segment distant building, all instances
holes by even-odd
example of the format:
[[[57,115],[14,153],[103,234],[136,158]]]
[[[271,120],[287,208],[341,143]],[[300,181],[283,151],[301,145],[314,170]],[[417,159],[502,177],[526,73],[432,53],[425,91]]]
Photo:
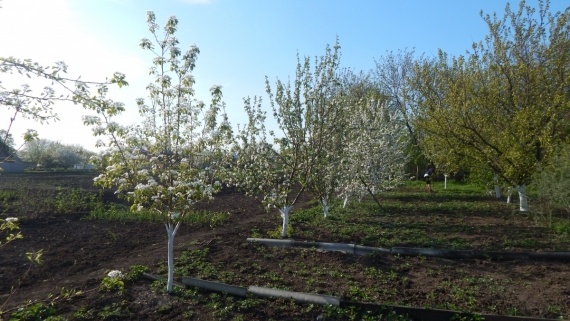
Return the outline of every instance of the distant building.
[[[13,149],[9,147],[0,136],[0,167],[4,173],[18,173],[23,172],[26,166],[14,153]]]
[[[2,172],[7,173],[19,173],[23,172],[26,167],[26,165],[14,155],[11,156],[4,153],[0,153],[0,168],[2,168]]]

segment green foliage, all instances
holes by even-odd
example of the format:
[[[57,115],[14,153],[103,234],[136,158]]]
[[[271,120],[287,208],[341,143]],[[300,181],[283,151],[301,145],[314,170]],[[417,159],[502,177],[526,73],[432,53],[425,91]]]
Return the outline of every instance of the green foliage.
[[[395,190],[379,195],[380,207],[368,197],[359,202],[353,201],[345,207],[335,206],[327,219],[322,218],[320,205],[296,211],[292,221],[295,226],[295,237],[311,241],[326,235],[333,235],[337,242],[358,244],[368,246],[387,248],[398,246],[445,248],[463,250],[472,248],[494,251],[518,249],[540,249],[544,250],[563,249],[568,246],[569,239],[564,232],[566,225],[559,222],[557,232],[539,226],[532,229],[522,229],[506,238],[498,237],[491,241],[474,245],[469,235],[485,234],[504,235],[505,225],[481,225],[472,223],[473,218],[480,217],[486,220],[494,218],[503,218],[507,224],[533,224],[526,218],[520,218],[522,222],[513,221],[512,209],[509,204],[494,202],[477,185],[462,183],[449,182],[447,191],[439,185],[437,193],[422,193],[423,185],[410,182],[401,190]],[[409,213],[415,213],[410,218]]]
[[[54,205],[56,213],[67,214],[85,212],[89,211],[95,207],[100,206],[100,198],[98,194],[86,192],[81,189],[66,188],[58,187],[56,193],[54,201]]]
[[[17,198],[17,193],[13,191],[7,190],[0,190],[0,214],[6,213],[10,209],[10,205],[12,205]]]
[[[10,217],[5,219],[0,219],[0,237],[3,237],[0,240],[0,248],[15,240],[23,238],[22,234],[19,231],[19,227],[17,218]]]
[[[109,292],[120,293],[124,292],[125,288],[125,286],[124,281],[120,278],[116,278],[105,276],[107,277],[104,277],[100,285],[100,291],[105,292]]]
[[[472,174],[489,172],[500,176],[501,181],[512,186],[528,185],[539,165],[551,163],[555,147],[567,139],[570,133],[568,122],[564,121],[570,107],[567,93],[570,51],[567,34],[570,21],[568,11],[552,14],[548,12],[548,1],[540,1],[538,10],[528,6],[521,0],[518,10],[513,11],[507,3],[503,18],[492,15],[482,16],[489,28],[489,33],[485,40],[474,44],[472,51],[465,56],[451,57],[441,51],[437,59],[421,61],[416,64],[414,76],[411,80],[418,94],[419,115],[415,124],[422,132],[422,145],[428,156],[439,165],[468,169]]]
[[[143,209],[138,211],[133,211],[127,206],[114,203],[108,204],[97,204],[87,217],[89,219],[108,220],[126,222],[162,222],[163,218],[157,216],[155,212]],[[215,212],[200,210],[190,210],[178,221],[193,224],[207,225],[212,228],[222,225],[230,218],[229,212]]]
[[[45,320],[51,317],[56,316],[56,310],[54,306],[50,304],[47,305],[43,303],[34,303],[18,311],[13,313],[10,318],[11,321],[36,321]]]
[[[129,207],[124,205],[113,203],[104,204],[100,203],[93,209],[89,212],[88,219],[97,219],[117,221],[156,221],[156,217],[153,213],[149,213],[149,211],[142,211],[132,212]]]
[[[140,265],[136,265],[130,267],[128,272],[125,274],[124,279],[125,282],[133,282],[141,278],[143,274],[144,273],[148,272],[149,268],[146,266]]]
[[[81,307],[81,308],[73,313],[73,319],[79,321],[86,321],[95,320],[95,317],[96,313],[93,309],[89,309],[86,307]]]
[[[561,235],[570,238],[570,222],[566,221],[562,221],[564,222],[556,222],[552,224],[552,228],[555,233],[559,235]]]
[[[122,301],[120,302],[114,302],[108,305],[104,306],[101,310],[97,312],[97,320],[113,320],[128,319],[130,315],[130,311],[128,309],[126,302]]]
[[[538,210],[551,213],[554,211],[561,210],[567,213],[566,218],[570,218],[570,145],[563,145],[560,149],[554,156],[551,164],[547,165],[540,171],[535,174],[532,190],[538,199],[542,202],[542,206]]]
[[[293,227],[290,223],[289,225],[288,223],[285,236],[283,236],[283,231],[281,227],[278,227],[268,232],[268,237],[277,239],[282,238],[291,238],[294,234]]]

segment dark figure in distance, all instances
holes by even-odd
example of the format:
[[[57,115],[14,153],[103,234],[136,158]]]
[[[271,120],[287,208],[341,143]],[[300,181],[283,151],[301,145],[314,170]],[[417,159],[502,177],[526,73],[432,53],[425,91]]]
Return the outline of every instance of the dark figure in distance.
[[[432,164],[430,162],[426,168],[425,175],[424,173],[424,177],[426,184],[426,192],[432,192],[431,181],[432,181],[432,177],[434,170],[434,168]]]

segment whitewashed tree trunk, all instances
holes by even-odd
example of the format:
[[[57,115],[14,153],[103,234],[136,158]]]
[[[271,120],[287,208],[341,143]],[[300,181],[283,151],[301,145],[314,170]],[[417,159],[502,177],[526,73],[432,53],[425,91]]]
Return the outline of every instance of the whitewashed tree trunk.
[[[519,207],[521,212],[524,212],[529,211],[527,194],[526,193],[526,185],[520,185],[518,186],[517,187],[517,191],[519,195],[519,200],[520,204]]]
[[[448,174],[444,174],[444,188],[446,191],[447,187],[447,180]]]
[[[330,206],[326,197],[322,197],[321,200],[322,206],[323,208],[324,218],[327,218],[329,214]]]
[[[165,224],[167,232],[168,245],[167,246],[167,259],[168,267],[167,288],[167,292],[171,294],[173,290],[174,276],[174,257],[173,253],[174,243],[174,238],[180,224],[180,222],[176,223],[177,224],[169,223]]]
[[[498,199],[502,198],[501,197],[501,189],[499,185],[495,185],[494,187],[495,193],[495,197]]]
[[[507,203],[509,203],[510,205],[511,201],[512,191],[512,187],[509,186],[507,190]]]
[[[498,184],[498,175],[495,175],[494,178],[494,183],[495,197],[498,199],[502,198],[501,197],[501,189],[499,185]]]
[[[343,207],[343,208],[347,208],[346,207],[348,204],[350,198],[351,197],[347,196],[344,198]]]
[[[283,219],[282,231],[282,235],[280,235],[284,238],[287,237],[287,232],[289,221],[289,213],[292,207],[293,206],[285,206],[279,210]]]

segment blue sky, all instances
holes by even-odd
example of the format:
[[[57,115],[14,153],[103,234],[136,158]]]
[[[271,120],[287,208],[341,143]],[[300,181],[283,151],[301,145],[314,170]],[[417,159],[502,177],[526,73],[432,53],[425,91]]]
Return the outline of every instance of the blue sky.
[[[195,43],[201,51],[195,71],[198,98],[209,101],[208,90],[214,83],[223,86],[224,99],[232,124],[246,122],[241,100],[247,96],[261,95],[266,101],[264,78],[285,80],[294,74],[297,54],[311,57],[323,54],[327,44],[333,44],[338,35],[342,54],[341,65],[357,71],[373,69],[376,60],[388,52],[407,49],[430,56],[435,56],[439,48],[452,55],[464,54],[474,41],[481,41],[487,33],[487,26],[479,14],[481,10],[485,13],[502,15],[507,1],[497,0],[464,1],[454,0],[189,0],[1,0],[0,7],[0,55],[34,59],[46,63],[62,60],[69,64],[69,74],[91,80],[101,80],[118,70],[125,73],[130,84],[128,88],[112,92],[112,98],[125,103],[128,111],[120,122],[128,123],[136,119],[135,97],[146,97],[144,88],[148,82],[149,55],[139,48],[139,39],[150,36],[146,23],[146,12],[152,9],[156,14],[158,23],[162,26],[169,16],[175,15],[179,21],[178,35],[182,50]],[[80,116],[86,113],[81,107],[61,104],[55,107],[62,119],[58,123],[41,126],[21,119],[17,120],[13,133],[17,139],[26,128],[36,127],[41,137],[60,141],[67,144],[81,144],[92,150],[96,139],[91,137],[90,130],[82,125]],[[0,78],[4,86],[28,81],[4,74]],[[552,0],[550,11],[563,11],[567,5],[563,0]],[[6,128],[10,114],[0,109],[0,128]],[[527,4],[537,7],[537,1],[527,1]],[[513,9],[518,8],[518,2],[510,2]]]

